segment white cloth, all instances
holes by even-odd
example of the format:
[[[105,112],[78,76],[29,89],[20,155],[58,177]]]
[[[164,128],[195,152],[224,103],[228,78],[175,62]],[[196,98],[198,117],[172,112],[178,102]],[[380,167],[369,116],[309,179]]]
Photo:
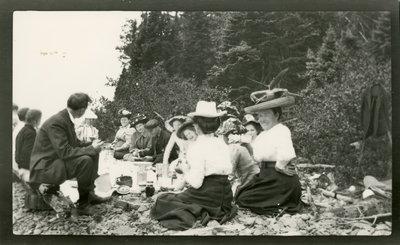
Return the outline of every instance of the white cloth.
[[[296,156],[291,137],[291,133],[289,129],[284,125],[279,123],[267,131],[264,131],[259,134],[252,144],[254,156],[255,160],[259,162],[264,161],[274,161],[278,167],[285,167],[280,165],[280,163],[289,161]]]
[[[80,140],[85,142],[89,142],[93,141],[90,139],[93,138],[97,139],[98,137],[98,131],[94,126],[88,125],[83,125],[79,127],[78,127],[76,131],[77,137]]]
[[[200,188],[203,182],[204,176],[215,175],[228,175],[232,173],[232,166],[230,158],[230,152],[228,147],[225,143],[221,138],[212,137],[208,136],[200,135],[197,139],[188,149],[187,154],[187,159],[190,170],[184,176],[186,182],[190,184],[194,188]]]

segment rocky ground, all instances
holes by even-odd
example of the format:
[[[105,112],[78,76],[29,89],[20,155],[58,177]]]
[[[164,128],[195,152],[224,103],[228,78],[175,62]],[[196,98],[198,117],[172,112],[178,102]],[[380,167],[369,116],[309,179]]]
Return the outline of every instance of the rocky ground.
[[[304,235],[308,236],[321,235],[390,235],[392,224],[389,220],[382,220],[368,221],[357,218],[347,218],[339,217],[332,212],[320,211],[314,214],[308,205],[301,213],[294,215],[283,214],[277,217],[256,215],[247,210],[239,209],[237,216],[232,220],[221,226],[215,221],[209,222],[206,228],[197,222],[193,228],[183,232],[168,230],[159,225],[158,222],[149,218],[150,209],[154,202],[155,198],[146,198],[142,196],[127,195],[123,196],[114,196],[109,202],[95,206],[98,215],[92,217],[82,216],[75,221],[58,218],[54,211],[30,211],[24,208],[24,190],[21,183],[14,182],[13,187],[13,232],[17,235],[52,235],[56,234],[69,235],[227,235],[231,236],[240,235]]]

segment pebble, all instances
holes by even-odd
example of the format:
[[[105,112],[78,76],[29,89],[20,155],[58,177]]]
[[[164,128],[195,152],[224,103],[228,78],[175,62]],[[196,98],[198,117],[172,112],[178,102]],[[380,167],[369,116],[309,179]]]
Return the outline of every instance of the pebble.
[[[301,214],[300,216],[302,220],[306,221],[310,219],[310,216],[307,214]]]
[[[148,205],[141,205],[137,211],[139,212],[143,212],[149,209],[147,206]]]
[[[299,231],[288,231],[290,232],[280,234],[280,235],[285,236],[301,236],[304,234]]]
[[[212,221],[208,222],[207,227],[216,227],[221,225],[215,220],[210,220]]]
[[[254,222],[256,223],[254,224],[263,225],[267,225],[268,223],[268,221],[263,219],[264,218],[258,217],[257,217]]]
[[[42,230],[40,229],[35,229],[33,233],[34,235],[38,235],[42,233]]]
[[[371,235],[371,233],[365,230],[361,230],[357,232],[357,235],[360,236],[367,236]]]
[[[253,234],[253,235],[257,236],[265,234],[264,233],[264,231],[260,229],[258,229],[254,231]]]

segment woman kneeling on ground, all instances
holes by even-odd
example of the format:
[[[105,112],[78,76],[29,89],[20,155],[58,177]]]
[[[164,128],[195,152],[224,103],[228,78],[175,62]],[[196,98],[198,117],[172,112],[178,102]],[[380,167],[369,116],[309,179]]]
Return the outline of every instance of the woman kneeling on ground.
[[[235,214],[235,210],[231,203],[233,198],[230,184],[228,177],[232,170],[228,146],[220,139],[214,136],[215,131],[217,130],[220,124],[219,117],[225,114],[225,112],[217,113],[215,102],[211,102],[199,101],[195,112],[189,114],[193,119],[195,128],[198,135],[197,139],[189,148],[187,152],[187,163],[180,164],[177,168],[177,172],[182,172],[185,180],[191,187],[178,194],[170,193],[161,194],[158,198],[150,213],[151,217],[160,221],[160,224],[170,229],[181,230],[191,228],[197,219],[200,218],[203,225],[207,224],[209,220],[216,220],[222,224],[232,218]]]
[[[281,97],[276,96],[256,105],[245,108],[246,113],[256,113],[258,116],[258,120],[264,131],[259,134],[252,144],[254,153],[255,160],[261,162],[260,172],[248,185],[243,187],[237,194],[237,199],[236,204],[241,207],[245,207],[258,214],[273,214],[279,212],[294,213],[299,211],[301,207],[301,188],[299,180],[294,167],[289,161],[296,157],[292,142],[290,130],[285,126],[279,122],[282,115],[282,107],[294,104],[294,98],[284,93]],[[266,92],[274,94],[274,90]]]

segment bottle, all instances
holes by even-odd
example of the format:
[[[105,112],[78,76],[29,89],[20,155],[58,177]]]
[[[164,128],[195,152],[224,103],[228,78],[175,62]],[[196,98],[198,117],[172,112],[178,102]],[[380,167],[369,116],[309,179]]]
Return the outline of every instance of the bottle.
[[[155,191],[155,189],[153,185],[153,181],[148,181],[145,189],[146,197],[150,197],[154,195]]]

